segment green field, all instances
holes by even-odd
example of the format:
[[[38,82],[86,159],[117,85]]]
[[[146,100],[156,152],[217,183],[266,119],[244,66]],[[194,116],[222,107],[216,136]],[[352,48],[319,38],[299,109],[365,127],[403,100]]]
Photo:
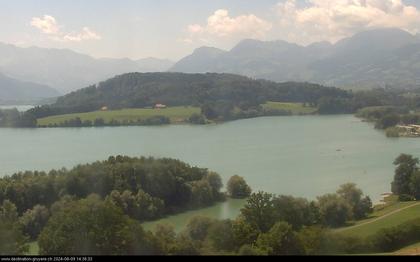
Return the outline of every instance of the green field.
[[[200,114],[201,112],[200,108],[196,107],[172,107],[164,109],[127,109],[104,111],[97,111],[85,113],[81,113],[60,115],[37,119],[38,126],[42,126],[57,125],[66,121],[79,117],[83,121],[95,121],[95,119],[102,118],[107,124],[112,120],[116,120],[120,122],[125,121],[132,121],[143,120],[155,116],[163,116],[168,117],[171,121],[171,123],[181,123],[185,122],[192,114],[196,113]]]
[[[394,252],[390,254],[397,255],[420,255],[420,243],[416,243],[416,244],[411,245],[395,252]]]
[[[29,250],[28,255],[32,255],[31,256],[35,255],[39,255],[39,247],[37,242],[36,241],[34,242],[29,243]]]
[[[108,124],[113,120],[123,123],[124,121],[135,122],[139,120],[144,120],[156,116],[161,116],[168,117],[171,123],[185,123],[190,116],[194,114],[200,114],[202,110],[198,107],[181,106],[177,107],[171,107],[164,109],[147,109],[143,108],[102,111],[98,111],[83,113],[66,114],[53,116],[37,119],[37,125],[41,127],[53,126],[57,125],[58,126],[62,125],[65,121],[69,121],[73,119],[80,118],[82,122],[87,121],[93,122],[97,119],[103,119],[106,125]],[[316,113],[317,108],[303,105],[302,103],[267,102],[261,106],[265,109],[290,111],[294,115],[307,115]]]
[[[281,110],[289,111],[294,115],[301,115],[312,114],[316,113],[317,109],[316,107],[304,106],[304,104],[300,103],[293,103],[273,102],[268,102],[262,105],[264,109]]]
[[[349,227],[336,230],[337,233],[344,234],[351,236],[366,237],[370,236],[376,233],[383,228],[387,228],[394,227],[406,222],[420,217],[420,205],[416,202],[397,202],[386,207],[380,210],[374,212],[370,218],[362,221],[357,222],[355,225]]]

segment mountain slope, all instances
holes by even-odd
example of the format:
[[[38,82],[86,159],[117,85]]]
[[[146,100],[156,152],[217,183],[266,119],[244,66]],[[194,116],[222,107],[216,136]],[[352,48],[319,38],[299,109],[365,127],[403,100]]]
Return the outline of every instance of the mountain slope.
[[[70,50],[37,48],[38,47],[20,48],[12,45],[0,44],[0,70],[11,77],[24,81],[40,83],[50,86],[65,93],[90,85],[119,74],[131,72],[166,71],[172,64],[170,61],[151,58],[134,61],[129,59],[96,59],[92,57],[74,52]]]
[[[217,71],[218,63],[219,60],[226,52],[220,49],[209,47],[202,47],[197,49],[190,55],[177,62],[175,66],[172,67],[172,71],[177,71],[187,73],[204,73],[213,71]],[[173,70],[173,68],[176,68],[177,69]]]
[[[29,82],[23,82],[6,76],[0,73],[0,101],[24,101],[35,100],[45,98],[49,98],[59,96],[60,94],[59,92],[47,86]]]
[[[175,63],[170,60],[166,59],[161,59],[150,57],[148,58],[140,59],[135,61],[139,68],[138,72],[163,72],[168,70]]]
[[[418,59],[420,54],[420,38],[402,30],[390,28],[365,31],[340,41],[333,45],[326,42],[317,43],[307,46],[301,46],[281,41],[266,42],[254,40],[243,40],[239,44],[229,51],[220,51],[217,56],[209,57],[203,56],[200,52],[196,52],[175,64],[170,70],[176,72],[211,72],[240,74],[256,78],[262,78],[277,81],[307,81],[327,85],[332,85],[342,87],[359,88],[383,87],[381,86],[410,87],[420,84],[420,64]],[[199,64],[192,62],[199,61]]]

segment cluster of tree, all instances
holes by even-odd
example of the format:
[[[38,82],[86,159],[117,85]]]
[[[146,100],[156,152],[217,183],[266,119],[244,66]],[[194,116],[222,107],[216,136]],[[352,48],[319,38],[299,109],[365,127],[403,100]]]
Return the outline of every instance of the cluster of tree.
[[[145,232],[134,218],[136,212],[153,212],[149,206],[138,207],[135,203],[137,198],[147,198],[149,203],[156,201],[141,192],[135,196],[129,192],[114,192],[104,200],[98,195],[91,195],[81,200],[65,199],[55,204],[51,209],[51,216],[41,232],[38,239],[41,254],[50,255],[72,255],[76,254],[87,255],[200,255],[220,254],[227,255],[284,255],[344,253],[348,251],[348,240],[329,232],[325,226],[329,219],[324,219],[324,216],[333,216],[333,212],[323,213],[324,206],[331,206],[320,200],[311,202],[305,199],[286,196],[275,196],[261,191],[250,196],[239,217],[234,220],[219,220],[198,216],[191,219],[183,230],[177,234],[172,226],[163,224],[157,225],[153,232]],[[352,184],[342,185],[338,192],[343,200],[350,202],[361,199],[362,193]],[[233,184],[243,185],[243,181],[237,177],[231,180]],[[218,179],[214,176],[214,182],[220,185]]]
[[[218,174],[203,169],[195,168],[172,159],[132,158],[117,156],[102,162],[79,166],[71,170],[52,171],[48,174],[37,172],[20,173],[0,180],[0,254],[21,254],[27,251],[29,239],[38,239],[41,253],[52,255],[122,255],[168,255],[228,254],[233,255],[306,255],[388,252],[419,241],[420,224],[418,219],[393,228],[385,229],[368,238],[350,237],[328,230],[345,225],[348,221],[366,218],[372,211],[372,202],[353,184],[342,185],[335,194],[326,194],[312,201],[305,199],[259,192],[250,195],[251,191],[244,179],[234,175],[227,183],[228,194],[232,197],[249,197],[239,216],[233,220],[216,220],[205,217],[194,217],[183,231],[177,234],[171,226],[159,224],[153,232],[144,231],[139,222],[158,218],[165,214],[178,211],[183,208],[199,207],[213,203],[224,196],[219,192],[223,185]],[[395,160],[396,169],[392,190],[403,198],[417,198],[420,186],[419,160],[412,156],[403,154]]]
[[[357,116],[365,119],[371,122],[375,122],[375,128],[382,129],[389,129],[394,127],[399,124],[402,125],[410,125],[414,124],[416,125],[420,124],[420,115],[416,113],[411,113],[409,109],[413,109],[406,106],[395,107],[393,106],[381,106],[377,107],[370,107],[362,109],[358,111]]]
[[[358,203],[363,195],[353,184],[342,185],[338,192],[340,199],[325,201],[320,199],[314,201],[288,196],[277,196],[262,192],[255,193],[250,196],[239,217],[234,220],[217,220],[206,217],[195,217],[191,219],[185,229],[177,234],[170,225],[158,225],[153,232],[144,231],[137,218],[144,218],[145,214],[158,216],[156,207],[165,203],[140,190],[136,195],[129,191],[113,191],[105,198],[97,194],[92,194],[80,199],[74,196],[65,196],[48,208],[38,205],[27,211],[19,219],[18,210],[12,202],[5,200],[1,209],[0,218],[9,217],[7,221],[13,221],[13,225],[0,230],[7,230],[7,236],[13,235],[16,241],[0,241],[0,250],[4,250],[4,254],[20,254],[27,251],[27,236],[37,236],[41,254],[46,255],[206,255],[214,254],[233,255],[268,255],[331,254],[346,253],[360,250],[360,241],[339,236],[328,231],[329,223],[338,217],[333,210],[340,215],[342,202],[347,201],[344,205],[349,206],[353,203]],[[238,189],[242,188],[241,196],[250,191],[240,176],[229,180],[229,194],[233,195]],[[219,177],[213,172],[208,182],[216,188],[222,186]],[[369,211],[370,207],[365,210],[365,216]],[[338,204],[330,204],[334,201]]]
[[[327,226],[336,227],[344,226],[349,220],[359,220],[367,217],[372,211],[373,213],[372,202],[369,196],[364,196],[362,191],[353,184],[349,183],[350,184],[345,184],[340,187],[336,194],[329,194],[318,197],[318,204],[321,222]]]
[[[36,237],[40,250],[40,255],[155,255],[164,254],[160,241],[150,232],[144,231],[139,221],[132,219],[111,201],[102,199],[99,195],[92,194],[86,198],[78,200],[67,196],[53,205],[50,210],[38,207],[33,210],[27,212],[19,218],[16,206],[6,199],[0,207],[0,255],[22,255],[27,253],[29,249],[28,241],[31,241],[32,233],[36,233]]]
[[[97,118],[93,121],[89,120],[85,120],[83,121],[78,117],[72,119],[66,120],[63,122],[58,123],[50,124],[46,126],[38,125],[40,127],[50,127],[48,128],[55,127],[92,127],[115,126],[144,126],[161,125],[165,125],[170,124],[170,120],[167,116],[162,116],[156,115],[158,116],[153,116],[143,119],[131,120],[125,119],[120,121],[113,119],[109,121],[105,121],[103,118]]]
[[[56,205],[48,222],[42,231],[38,239],[41,254],[46,255],[206,255],[299,255],[356,254],[393,251],[399,248],[419,241],[420,231],[420,225],[418,219],[403,224],[397,227],[383,230],[368,238],[350,237],[334,232],[310,219],[305,218],[305,210],[301,210],[302,200],[290,197],[280,197],[281,201],[283,217],[279,217],[271,226],[263,221],[265,215],[272,213],[272,218],[277,209],[269,206],[254,206],[254,202],[266,193],[258,193],[251,196],[239,217],[233,220],[218,220],[200,216],[193,217],[182,231],[177,234],[171,225],[165,224],[158,224],[153,231],[144,231],[138,221],[134,220],[129,217],[111,201],[102,199],[96,195],[92,195],[82,200],[69,200]],[[294,218],[299,218],[300,222],[291,224]],[[19,246],[25,250],[24,240]],[[264,210],[260,216],[256,216],[260,210]],[[261,204],[267,201],[267,197]]]
[[[36,118],[33,114],[24,112],[24,113],[20,112],[16,109],[0,109],[0,127],[35,127],[37,122]]]
[[[70,170],[64,169],[45,172],[28,172],[18,173],[0,179],[0,242],[0,255],[22,254],[28,251],[28,241],[39,240],[41,251],[46,254],[161,254],[159,247],[150,248],[157,243],[152,239],[149,246],[145,244],[149,238],[150,233],[143,231],[139,223],[190,209],[205,207],[225,199],[225,194],[221,192],[223,185],[220,175],[202,168],[192,167],[180,161],[171,159],[135,158],[116,156],[107,160],[78,166]],[[237,176],[229,181],[230,187],[228,194],[237,197],[247,197],[250,193],[250,189],[243,178]],[[56,237],[61,233],[69,237]]]
[[[158,248],[154,249],[142,242],[135,244],[143,235],[151,235],[142,230],[138,223],[143,221],[157,219],[169,214],[210,205],[226,197],[220,191],[223,186],[220,176],[216,173],[187,165],[179,161],[170,159],[136,158],[119,156],[111,157],[106,161],[77,166],[71,170],[53,170],[48,173],[40,172],[27,172],[0,179],[0,201],[4,202],[0,211],[9,215],[0,217],[0,232],[4,238],[0,238],[0,254],[22,254],[28,250],[28,241],[39,239],[42,253],[49,254],[165,254]],[[240,198],[250,196],[250,188],[242,177],[234,176],[229,182],[228,194]],[[112,231],[103,239],[99,235],[110,228],[117,230],[132,230],[134,242],[128,246],[117,245],[118,241],[124,241],[125,235],[117,235],[114,243],[104,243],[100,241],[110,241],[115,234],[125,234],[126,231]],[[61,233],[72,237],[56,238]],[[150,245],[156,245],[156,240],[152,239]],[[102,211],[95,209],[104,207]],[[88,235],[88,239],[82,239]]]
[[[407,201],[417,199],[415,200],[420,200],[420,171],[418,166],[419,164],[419,159],[407,154],[402,154],[394,161],[394,165],[396,165],[394,179],[391,185],[392,192],[396,195],[398,195],[401,201]]]
[[[15,205],[27,228],[25,232],[34,239],[48,217],[48,210],[58,201],[67,197],[82,199],[91,194],[96,194],[105,199],[106,198],[124,211],[131,217],[141,221],[155,219],[170,214],[190,209],[208,206],[224,199],[225,195],[220,191],[223,185],[219,174],[200,168],[192,167],[180,161],[171,159],[135,158],[116,156],[104,161],[78,166],[70,170],[64,169],[47,172],[24,172],[0,179],[0,204],[4,201],[10,201]]]
[[[156,255],[234,254],[267,254],[271,255],[290,254],[314,254],[326,252],[327,244],[336,240],[317,242],[317,238],[333,238],[322,228],[342,225],[350,219],[364,218],[371,210],[371,203],[355,185],[347,184],[340,187],[336,194],[323,196],[314,201],[286,196],[277,196],[262,192],[251,194],[250,188],[242,177],[234,176],[229,180],[227,187],[228,195],[237,198],[249,197],[238,219],[219,221],[200,217],[192,220],[184,231],[177,235],[171,227],[160,225],[154,233],[143,231],[140,221],[156,219],[164,215],[192,208],[204,207],[224,198],[220,191],[223,185],[219,175],[204,169],[189,166],[179,161],[170,159],[134,158],[117,156],[101,162],[78,166],[70,170],[53,170],[48,173],[38,172],[27,172],[0,179],[0,226],[0,254],[21,254],[28,251],[28,240],[38,240],[41,254],[56,255],[72,255],[76,254],[105,255],[137,254]],[[334,253],[338,250],[334,245]]]
[[[62,203],[54,209],[50,218],[40,234],[38,240],[41,255],[72,255],[76,254],[81,255],[156,255],[161,253],[159,246],[150,232],[145,232],[138,221],[132,219],[128,216],[124,214],[122,210],[109,201],[103,201],[99,195],[91,195],[84,199],[69,201]]]
[[[23,254],[28,251],[29,247],[27,243],[28,239],[24,234],[18,222],[18,213],[15,205],[11,202],[6,200],[1,202],[0,203],[0,255],[19,255]]]
[[[366,218],[373,210],[371,201],[368,196],[364,196],[362,191],[352,183],[341,185],[336,194],[328,194],[318,197],[316,201],[310,201],[300,198],[295,198],[288,196],[277,196],[270,194],[261,192],[253,194],[251,196],[242,212],[243,217],[254,227],[263,232],[268,231],[277,221],[284,221],[291,225],[294,229],[306,226],[320,225],[328,227],[337,227],[344,226],[348,221]]]
[[[260,105],[256,106],[250,106],[240,107],[230,103],[226,101],[217,101],[219,102],[207,103],[201,106],[201,111],[203,116],[207,119],[215,121],[226,121],[240,119],[254,118],[264,116],[288,116],[292,115],[292,111],[277,109],[270,109],[264,108]]]

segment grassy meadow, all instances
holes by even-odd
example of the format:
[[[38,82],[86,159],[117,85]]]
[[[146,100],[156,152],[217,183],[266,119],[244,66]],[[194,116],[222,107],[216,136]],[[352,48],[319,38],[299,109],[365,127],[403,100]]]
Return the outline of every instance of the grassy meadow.
[[[420,202],[411,201],[407,202],[400,202],[395,200],[395,197],[391,197],[386,204],[377,206],[376,205],[375,210],[369,218],[364,220],[359,221],[347,227],[342,228],[335,230],[337,233],[344,234],[351,236],[368,237],[376,233],[380,230],[386,228],[394,227],[409,221],[420,217]]]
[[[72,119],[79,118],[83,121],[94,121],[99,118],[103,119],[106,124],[113,120],[116,120],[120,122],[127,121],[136,121],[140,119],[143,120],[155,116],[164,116],[169,118],[172,123],[181,123],[185,122],[191,115],[195,113],[200,114],[201,112],[200,108],[196,107],[171,107],[163,109],[125,109],[117,110],[101,111],[97,111],[85,113],[80,113],[60,115],[37,119],[37,126],[46,126],[63,123]]]

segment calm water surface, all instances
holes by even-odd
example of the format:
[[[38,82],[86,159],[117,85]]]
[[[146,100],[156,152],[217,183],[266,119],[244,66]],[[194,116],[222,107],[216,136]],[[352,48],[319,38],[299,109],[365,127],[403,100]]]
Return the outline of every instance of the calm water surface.
[[[0,176],[23,170],[47,170],[105,159],[110,155],[148,156],[176,158],[192,164],[219,172],[225,181],[231,176],[237,174],[245,177],[254,190],[263,190],[268,192],[313,198],[321,194],[335,191],[338,185],[348,182],[355,182],[375,200],[379,200],[381,194],[389,191],[394,169],[392,162],[401,153],[410,153],[420,157],[420,139],[410,138],[391,139],[371,126],[350,115],[316,116],[272,117],[235,121],[219,125],[199,126],[129,127],[36,129],[0,129]],[[181,225],[192,214],[202,213],[219,218],[236,217],[243,202],[231,201],[211,208],[173,217],[168,220]]]

